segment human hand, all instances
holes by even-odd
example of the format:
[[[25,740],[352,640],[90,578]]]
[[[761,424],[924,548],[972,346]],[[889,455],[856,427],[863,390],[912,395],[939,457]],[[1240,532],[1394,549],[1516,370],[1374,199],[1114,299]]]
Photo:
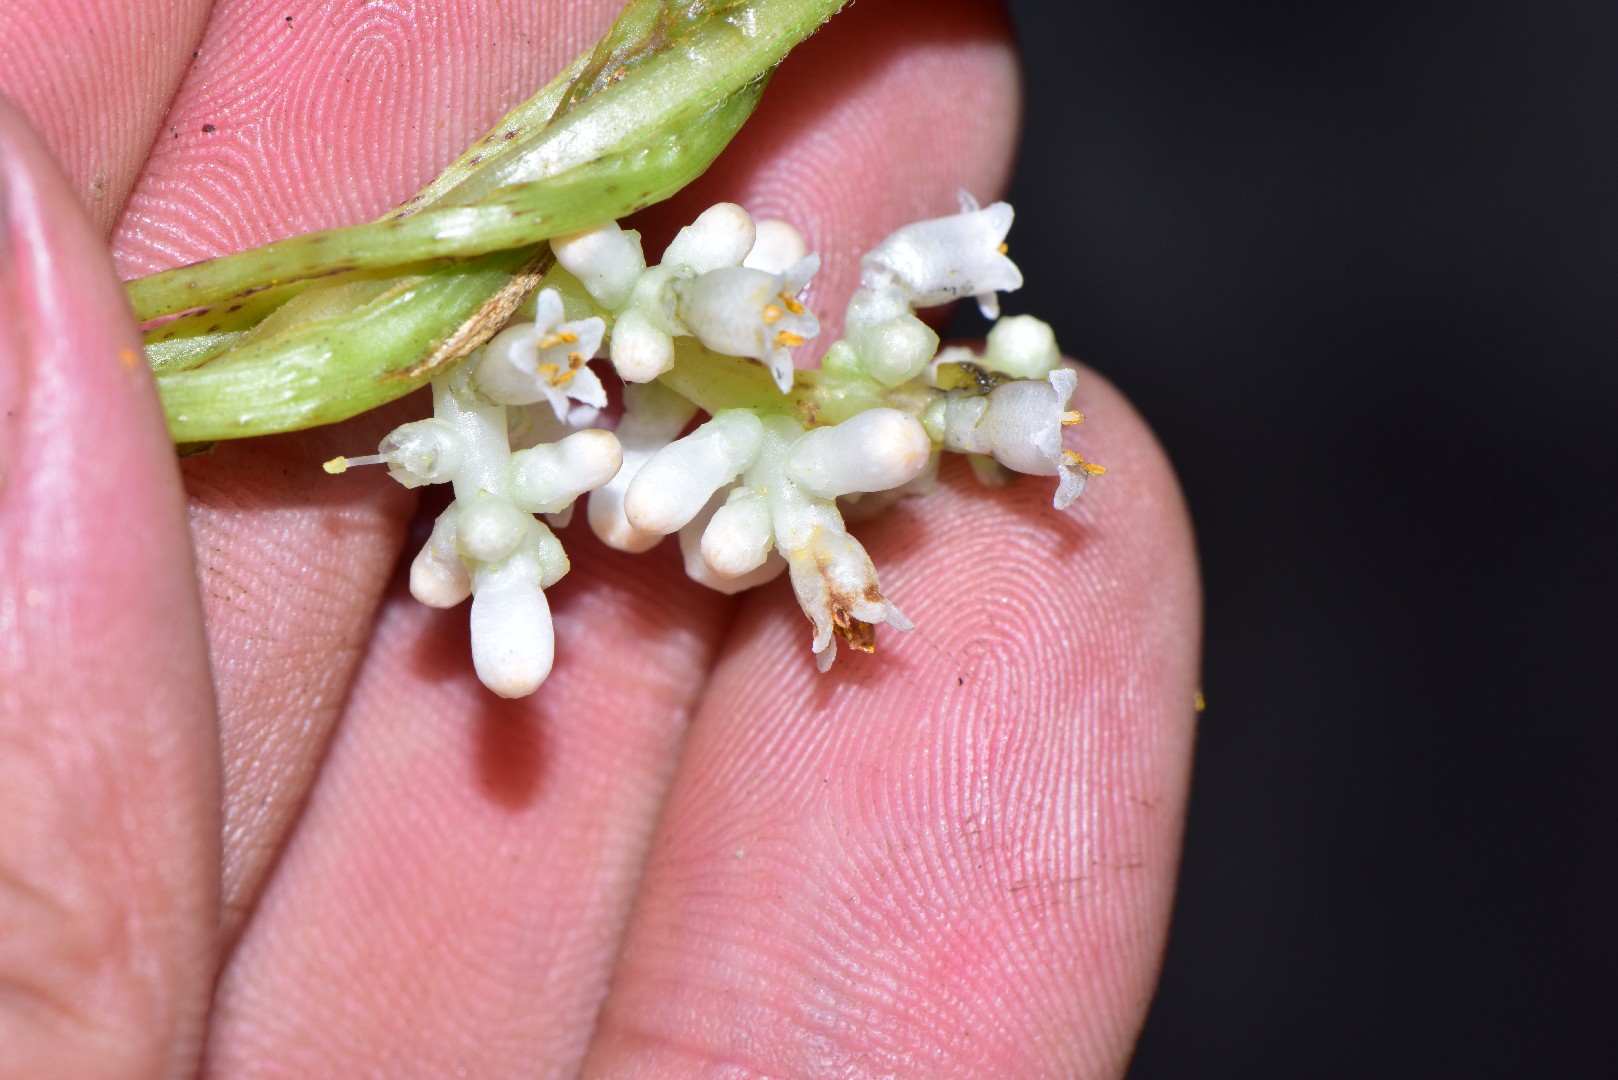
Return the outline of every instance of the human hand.
[[[1189,760],[1199,607],[1188,529],[1168,465],[1137,416],[1095,375],[1081,379],[1086,453],[1112,470],[1064,515],[1039,479],[991,492],[951,469],[941,490],[854,527],[916,631],[881,634],[877,658],[846,655],[823,677],[807,652],[809,630],[783,581],[732,601],[687,582],[671,544],[633,558],[603,549],[578,525],[563,533],[574,571],[553,590],[557,667],[537,695],[513,703],[492,697],[471,673],[463,611],[431,611],[410,600],[398,571],[432,514],[380,473],[327,477],[318,466],[424,411],[418,399],[333,429],[235,444],[176,466],[116,279],[383,212],[592,40],[613,14],[605,2],[265,5],[246,0],[11,0],[0,19],[0,87],[26,114],[0,109],[0,995],[0,1071],[21,1076],[216,1076],[663,1075],[1110,1075],[1122,1071],[1149,999],[1168,917]],[[988,196],[1004,181],[1015,123],[1015,73],[1003,15],[985,5],[896,0],[855,6],[792,57],[739,141],[660,228],[721,197],[797,223],[827,260],[810,299],[834,314],[856,281],[856,254],[899,223],[949,210],[958,185]]]

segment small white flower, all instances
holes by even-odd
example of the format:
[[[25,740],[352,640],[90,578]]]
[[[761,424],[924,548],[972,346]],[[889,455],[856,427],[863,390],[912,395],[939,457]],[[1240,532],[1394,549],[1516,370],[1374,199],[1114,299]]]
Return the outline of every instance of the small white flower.
[[[675,313],[684,326],[708,348],[727,355],[752,358],[765,363],[783,393],[792,387],[792,363],[790,349],[819,334],[818,320],[798,299],[819,264],[818,256],[809,255],[780,275],[741,266],[716,268],[691,279],[677,279],[669,284],[676,298]]]
[[[862,652],[874,652],[874,625],[884,623],[900,630],[913,630],[913,623],[881,594],[874,566],[861,544],[839,527],[811,529],[806,543],[785,551],[793,587],[800,606],[815,627],[812,645],[819,670],[826,672],[835,658],[834,634]]]
[[[1010,205],[1000,201],[980,209],[968,194],[962,192],[962,212],[946,217],[919,222],[897,229],[861,260],[862,282],[869,289],[891,288],[902,292],[915,307],[929,307],[967,296],[974,296],[986,318],[998,317],[998,293],[1020,288],[1024,280],[1015,264],[1007,257],[1004,242],[1014,217]]]
[[[1066,508],[1083,490],[1090,476],[1106,471],[1062,447],[1062,428],[1084,419],[1066,408],[1076,385],[1076,372],[1065,367],[1053,370],[1045,381],[1014,381],[1001,384],[987,394],[952,393],[944,404],[943,441],[948,449],[988,455],[1013,470],[1032,475],[1059,475],[1060,481],[1054,502],[1057,509]]]
[[[606,405],[606,395],[598,378],[586,365],[600,347],[606,323],[596,316],[573,322],[566,322],[559,293],[547,288],[537,298],[535,322],[514,324],[499,333],[485,346],[471,371],[471,385],[488,400],[507,405],[526,405],[544,400],[550,403],[559,420],[572,421],[568,403],[571,398],[594,410]]]

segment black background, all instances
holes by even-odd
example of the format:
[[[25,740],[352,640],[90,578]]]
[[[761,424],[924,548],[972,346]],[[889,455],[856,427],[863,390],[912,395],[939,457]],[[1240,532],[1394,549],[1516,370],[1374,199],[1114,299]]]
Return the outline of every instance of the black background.
[[[1161,987],[1131,1077],[1618,1076],[1615,852],[1618,594],[1612,514],[1618,465],[1618,3],[1307,4],[1012,1],[1027,61],[1028,103],[1011,246],[1030,283],[1005,306],[1052,320],[1062,345],[1121,385],[1147,415],[1179,468],[1196,523],[1206,582],[1206,695],[1178,908]]]

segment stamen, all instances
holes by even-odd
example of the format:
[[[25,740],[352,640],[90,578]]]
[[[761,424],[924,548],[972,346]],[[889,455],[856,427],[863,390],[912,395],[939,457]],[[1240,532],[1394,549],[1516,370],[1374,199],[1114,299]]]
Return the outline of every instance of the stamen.
[[[332,475],[342,474],[352,467],[387,463],[387,456],[380,454],[350,457],[339,456],[322,463],[324,471]]]
[[[1067,464],[1091,476],[1104,475],[1107,470],[1105,466],[1086,461],[1083,457],[1074,451],[1064,449],[1061,454]]]
[[[556,333],[548,334],[541,339],[537,347],[541,349],[548,349],[560,344],[573,344],[578,342],[578,335],[570,331],[562,331]]]
[[[778,295],[783,304],[787,310],[794,314],[803,314],[806,310],[803,304],[789,294],[783,293]]]
[[[773,324],[783,318],[786,313],[782,307],[772,304],[764,306],[763,313],[763,322],[767,325]]]
[[[1000,254],[1005,255],[1009,254],[1009,245],[1005,242],[1001,242],[996,249]]]
[[[773,344],[777,347],[795,347],[803,344],[805,340],[803,336],[787,331],[782,331],[777,334],[773,340]]]
[[[1083,414],[1076,411],[1067,411],[1062,414],[1061,423],[1062,426],[1072,426],[1084,422],[1085,418]]]

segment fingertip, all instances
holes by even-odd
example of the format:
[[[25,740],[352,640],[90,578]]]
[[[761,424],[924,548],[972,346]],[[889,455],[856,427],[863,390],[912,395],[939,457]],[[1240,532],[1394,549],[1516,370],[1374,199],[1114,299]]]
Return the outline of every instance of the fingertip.
[[[105,249],[54,162],[19,113],[0,102],[0,383],[6,422],[0,437],[7,473],[0,494],[0,729],[0,820],[16,825],[0,832],[0,914],[0,984],[21,992],[0,995],[0,1041],[22,1074],[87,1076],[179,1073],[200,1051],[216,929],[217,759],[206,654],[173,455],[141,348]]]

